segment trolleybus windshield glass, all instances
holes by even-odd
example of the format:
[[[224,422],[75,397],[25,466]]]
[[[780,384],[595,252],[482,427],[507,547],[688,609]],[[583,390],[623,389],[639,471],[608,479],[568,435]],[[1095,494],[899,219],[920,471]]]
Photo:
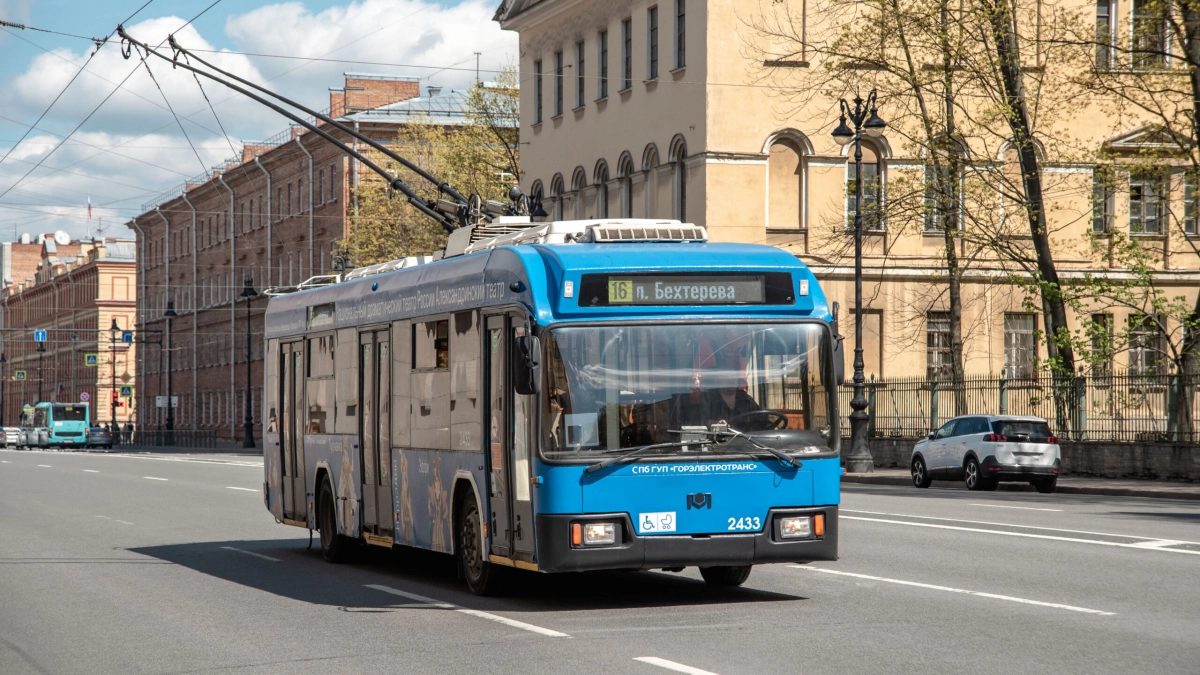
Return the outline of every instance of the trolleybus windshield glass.
[[[53,412],[55,421],[86,421],[87,408],[82,406],[60,405],[56,405]]]
[[[710,431],[712,425],[723,422],[742,432],[768,432],[783,441],[783,451],[816,448],[823,451],[835,447],[835,436],[828,427],[830,334],[823,324],[783,324],[731,324],[563,327],[552,330],[547,340],[547,394],[545,403],[543,452],[547,459],[593,458],[627,448],[686,440],[686,432]]]

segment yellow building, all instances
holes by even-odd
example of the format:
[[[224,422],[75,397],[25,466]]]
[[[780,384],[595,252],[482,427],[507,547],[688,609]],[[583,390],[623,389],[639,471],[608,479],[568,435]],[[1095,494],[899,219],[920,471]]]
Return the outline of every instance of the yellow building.
[[[829,134],[838,123],[837,99],[829,96],[841,76],[825,62],[848,3],[790,0],[757,3],[728,0],[636,0],[604,3],[579,0],[505,0],[495,19],[520,36],[522,187],[545,198],[545,208],[554,218],[632,217],[677,218],[705,226],[711,240],[765,243],[785,248],[815,269],[830,299],[853,313],[852,200],[846,199],[854,163]],[[1200,287],[1200,241],[1196,228],[1194,188],[1178,171],[1148,179],[1123,164],[1164,143],[1145,122],[1115,114],[1099,100],[1065,115],[1043,92],[1040,113],[1062,119],[1039,130],[1051,241],[1059,274],[1067,285],[1091,275],[1123,274],[1117,261],[1090,246],[1129,237],[1151,254],[1161,297],[1183,296],[1183,304],[1194,307]],[[911,97],[884,99],[879,114],[893,122],[881,139],[863,143],[864,181],[868,199],[885,205],[864,236],[865,359],[868,378],[923,377],[947,367],[948,333],[945,235],[922,207],[928,164],[919,146],[908,141],[917,134]],[[996,253],[1008,245],[1029,252],[1025,212],[1000,193],[1021,181],[1001,130],[988,129],[971,138],[975,181],[963,194],[979,228],[996,227],[989,245],[976,244],[969,231],[955,238],[964,267],[962,294],[965,369],[968,374],[1021,377],[1037,369],[1047,350],[1037,333],[1045,328],[1038,299],[1014,279],[1029,278],[1019,264]],[[1146,371],[1163,367],[1164,337],[1135,331],[1108,367]],[[1140,310],[1103,304],[1081,306],[1068,317],[1072,331],[1091,325],[1134,326]],[[1064,87],[1049,75],[1061,58],[1043,46],[1043,24],[1036,21],[1037,41],[1028,53],[1029,73],[1047,73],[1042,88]],[[1079,11],[1087,22],[1108,8],[1075,2],[1054,7]],[[864,62],[847,68],[861,73],[864,95],[880,67]],[[1106,30],[1120,33],[1123,17],[1103,15]],[[888,43],[877,58],[901,60],[905,56]],[[1179,339],[1179,321],[1170,320],[1167,333]],[[1039,1],[1023,20],[1050,6]],[[925,62],[916,71],[937,71]],[[989,192],[988,175],[998,176]]]

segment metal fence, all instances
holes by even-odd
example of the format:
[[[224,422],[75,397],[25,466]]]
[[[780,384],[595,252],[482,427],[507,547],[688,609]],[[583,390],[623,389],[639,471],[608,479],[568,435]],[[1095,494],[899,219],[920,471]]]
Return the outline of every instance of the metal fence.
[[[121,439],[122,445],[134,447],[170,447],[193,448],[212,448],[217,446],[217,432],[213,430],[135,430],[130,438],[123,433]]]
[[[1060,438],[1081,441],[1113,441],[1124,442],[1151,441],[1200,442],[1200,377],[1175,374],[1114,374],[1068,377],[1042,372],[1028,379],[1009,379],[986,376],[969,376],[958,387],[949,381],[901,378],[866,382],[870,437],[922,437],[956,416],[970,414],[1028,415],[1045,418]],[[839,407],[843,437],[848,438],[850,431],[848,418],[854,386],[848,381],[839,389]],[[1190,415],[1192,431],[1188,432],[1184,415]]]

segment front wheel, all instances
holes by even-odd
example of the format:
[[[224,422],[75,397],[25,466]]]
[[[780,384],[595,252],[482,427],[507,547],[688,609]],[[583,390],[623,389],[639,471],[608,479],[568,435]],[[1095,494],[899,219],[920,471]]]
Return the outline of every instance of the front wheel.
[[[484,559],[482,532],[480,513],[474,499],[467,497],[460,501],[457,538],[458,560],[461,574],[472,593],[482,596],[493,594],[498,590],[497,569]]]
[[[917,456],[912,461],[911,472],[913,485],[918,488],[926,488],[930,487],[932,480],[922,456]]]
[[[700,573],[707,584],[716,587],[736,587],[746,583],[752,568],[751,564],[743,566],[725,566],[699,567]]]

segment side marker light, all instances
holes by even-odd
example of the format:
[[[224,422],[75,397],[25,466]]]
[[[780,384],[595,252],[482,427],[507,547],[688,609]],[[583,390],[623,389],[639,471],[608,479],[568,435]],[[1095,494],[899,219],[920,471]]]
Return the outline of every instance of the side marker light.
[[[818,537],[824,536],[825,532],[825,519],[824,514],[818,514],[813,517],[814,524],[813,527],[814,535]]]
[[[578,523],[571,523],[571,542],[573,546],[582,546],[582,525]]]

